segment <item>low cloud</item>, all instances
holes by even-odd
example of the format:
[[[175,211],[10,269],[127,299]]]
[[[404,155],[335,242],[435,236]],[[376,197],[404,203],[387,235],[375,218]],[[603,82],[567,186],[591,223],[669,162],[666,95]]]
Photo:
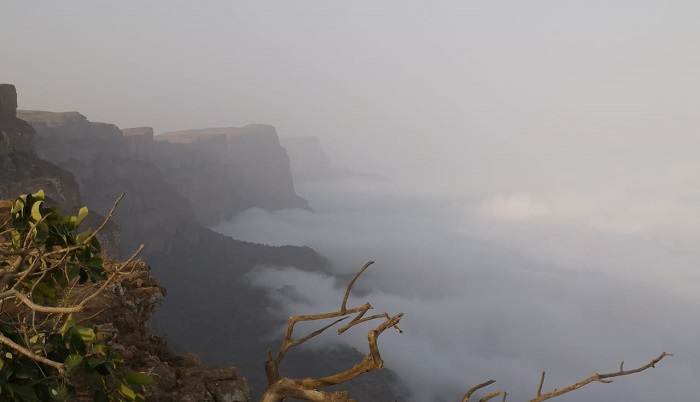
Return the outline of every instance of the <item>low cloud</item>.
[[[472,385],[492,378],[516,400],[528,400],[534,395],[541,371],[547,370],[546,390],[568,385],[596,372],[616,371],[623,359],[627,368],[643,365],[663,351],[676,353],[654,370],[620,379],[609,385],[593,384],[562,399],[570,401],[610,400],[677,401],[693,400],[700,367],[696,336],[700,326],[694,318],[700,303],[695,289],[698,282],[696,242],[700,219],[688,222],[687,218],[697,216],[689,194],[671,194],[661,197],[619,193],[462,194],[434,193],[387,183],[348,181],[331,185],[316,184],[299,187],[299,192],[309,200],[316,212],[288,210],[273,213],[253,209],[217,229],[242,239],[272,244],[307,244],[332,260],[334,273],[347,277],[370,259],[377,261],[356,286],[367,293],[353,302],[368,300],[380,311],[407,313],[402,321],[403,334],[388,332],[379,340],[387,365],[398,372],[414,393],[414,401],[430,400],[435,396],[455,401]],[[261,267],[251,274],[251,281],[284,301],[290,315],[337,309],[346,283],[336,278],[282,267]],[[338,339],[365,351],[366,337],[357,330]]]

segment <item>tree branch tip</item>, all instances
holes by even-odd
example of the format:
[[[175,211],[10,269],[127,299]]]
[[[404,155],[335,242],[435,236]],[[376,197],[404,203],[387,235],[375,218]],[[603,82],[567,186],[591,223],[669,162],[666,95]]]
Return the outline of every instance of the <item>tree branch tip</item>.
[[[543,385],[545,380],[545,376],[546,372],[544,370],[541,375],[541,377],[539,385],[537,391],[537,396],[540,396],[542,391]]]

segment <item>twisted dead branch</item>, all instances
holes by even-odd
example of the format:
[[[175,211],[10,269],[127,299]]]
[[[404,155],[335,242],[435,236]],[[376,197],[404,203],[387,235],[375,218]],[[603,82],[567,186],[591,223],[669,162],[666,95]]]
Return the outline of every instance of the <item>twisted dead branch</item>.
[[[268,350],[265,368],[268,383],[268,387],[259,402],[280,402],[288,398],[294,398],[307,401],[328,402],[349,402],[353,401],[346,392],[326,392],[318,389],[346,382],[364,373],[382,368],[384,364],[378,346],[378,337],[390,327],[402,332],[398,325],[404,313],[391,316],[387,312],[365,317],[365,313],[374,307],[367,302],[360,306],[348,309],[347,302],[353,286],[357,280],[373,262],[369,261],[357,272],[348,285],[339,311],[310,315],[302,315],[290,317],[284,339],[277,355],[273,359],[272,352]],[[381,319],[381,323],[368,332],[369,353],[357,364],[351,368],[340,373],[320,378],[291,379],[280,375],[279,366],[289,349],[300,345],[312,339],[342,321],[348,319],[351,315],[355,315],[349,323],[337,330],[339,335],[357,325],[370,321]],[[333,319],[337,319],[329,324],[298,339],[293,338],[295,325],[300,322]]]

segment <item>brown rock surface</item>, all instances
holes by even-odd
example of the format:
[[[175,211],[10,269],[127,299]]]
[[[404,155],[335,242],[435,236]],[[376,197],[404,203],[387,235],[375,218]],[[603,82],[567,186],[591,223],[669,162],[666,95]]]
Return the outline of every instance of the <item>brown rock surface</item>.
[[[246,402],[250,399],[247,382],[239,378],[236,368],[222,366],[212,367],[202,367],[198,357],[191,355],[176,356],[168,347],[164,340],[151,334],[146,325],[147,320],[153,315],[164,299],[164,290],[150,274],[150,267],[142,262],[133,263],[133,271],[108,288],[108,291],[92,302],[81,315],[103,328],[109,327],[116,329],[116,334],[112,335],[118,349],[122,349],[126,364],[130,369],[150,373],[156,380],[156,386],[145,388],[145,395],[148,401],[181,401]]]

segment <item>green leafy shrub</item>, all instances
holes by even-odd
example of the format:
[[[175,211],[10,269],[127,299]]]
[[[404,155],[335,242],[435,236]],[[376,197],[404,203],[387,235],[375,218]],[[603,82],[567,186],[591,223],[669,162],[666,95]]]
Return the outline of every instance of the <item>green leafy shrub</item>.
[[[75,396],[89,396],[96,401],[143,401],[144,397],[139,391],[141,386],[153,384],[153,379],[147,374],[125,370],[124,359],[115,349],[106,335],[95,325],[83,326],[78,318],[89,302],[99,296],[133,260],[141,249],[128,260],[108,271],[100,254],[100,244],[96,236],[112,215],[114,208],[102,225],[95,231],[79,231],[79,226],[88,214],[87,208],[81,208],[76,216],[64,215],[55,207],[46,207],[43,190],[33,194],[21,195],[12,206],[9,219],[0,227],[0,401],[68,401]]]

